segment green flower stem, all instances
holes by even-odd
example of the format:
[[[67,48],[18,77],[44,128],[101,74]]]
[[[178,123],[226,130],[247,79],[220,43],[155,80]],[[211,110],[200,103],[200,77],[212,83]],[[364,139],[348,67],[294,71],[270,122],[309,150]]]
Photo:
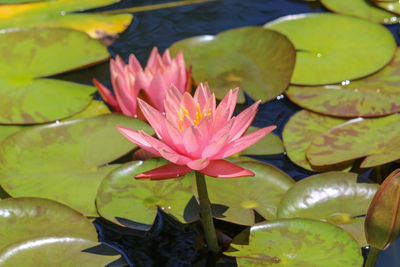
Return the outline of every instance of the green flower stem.
[[[197,188],[200,204],[200,215],[203,227],[206,242],[210,250],[216,253],[218,252],[218,245],[215,228],[214,226],[210,201],[208,195],[205,178],[202,173],[195,171]]]
[[[375,267],[380,251],[379,249],[372,247],[370,247],[370,248],[367,259],[365,266],[366,267]]]

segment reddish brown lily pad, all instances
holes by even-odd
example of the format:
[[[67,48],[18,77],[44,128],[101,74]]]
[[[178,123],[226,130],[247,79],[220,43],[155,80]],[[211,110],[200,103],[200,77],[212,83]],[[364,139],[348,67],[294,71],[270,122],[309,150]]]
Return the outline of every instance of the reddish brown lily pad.
[[[306,151],[313,140],[321,134],[326,131],[337,125],[344,123],[347,120],[325,116],[305,110],[302,110],[293,115],[286,124],[282,134],[284,146],[290,160],[296,164],[306,169],[313,171],[321,171],[322,168],[315,167],[310,164],[306,157]],[[349,163],[349,164],[328,166],[322,170],[343,170],[348,169],[353,164]]]
[[[360,80],[342,82],[342,84],[310,87],[295,86],[291,86],[286,93],[291,100],[302,107],[320,113],[334,116],[345,117],[371,117],[382,116],[392,114],[400,111],[400,50],[397,49],[393,60],[382,70],[372,75]]]
[[[394,114],[386,117],[371,119],[355,119],[335,127],[314,139],[306,153],[306,155],[311,164],[317,166],[325,166],[344,162],[362,157],[366,157],[361,164],[362,168],[377,166],[400,159],[400,114]]]
[[[235,244],[236,237],[232,245],[233,250],[223,253],[236,258],[239,267],[261,267],[270,266],[277,267],[281,266],[290,267],[341,267],[348,266],[361,267],[363,263],[363,259],[360,248],[351,236],[337,226],[324,222],[306,219],[294,218],[296,219],[285,219],[273,220],[257,224],[251,228],[249,240],[249,244]],[[240,238],[247,233],[242,233]]]

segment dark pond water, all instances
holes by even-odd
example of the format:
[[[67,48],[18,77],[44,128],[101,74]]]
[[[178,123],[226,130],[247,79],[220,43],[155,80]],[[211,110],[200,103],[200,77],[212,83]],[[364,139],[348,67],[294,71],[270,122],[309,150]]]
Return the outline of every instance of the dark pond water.
[[[299,0],[223,0],[206,3],[166,9],[149,11],[135,14],[134,21],[130,26],[109,49],[112,56],[121,55],[126,61],[130,53],[134,53],[144,65],[153,46],[157,46],[161,52],[176,41],[192,36],[206,34],[215,34],[228,29],[250,25],[262,25],[267,22],[285,15],[313,12],[326,12],[326,10],[317,4]],[[131,266],[194,266],[192,265],[203,266],[204,262],[198,259],[194,248],[197,231],[196,227],[185,229],[162,214],[158,218],[156,224],[150,233],[123,230],[99,219],[95,223],[99,230],[101,240],[116,248],[124,255]],[[301,109],[281,95],[276,99],[263,104],[260,108],[254,123],[255,126],[277,125],[276,134],[281,135],[283,127],[291,115]],[[312,173],[292,164],[285,155],[258,158],[275,165],[297,180],[307,177]],[[397,242],[381,254],[378,264],[379,267],[400,266],[399,252],[400,242]],[[161,3],[170,1],[145,1],[123,0],[113,6],[97,10],[106,10]],[[110,87],[108,64],[104,64],[90,70],[91,74]],[[219,266],[236,266],[235,261],[227,259]],[[399,43],[397,31],[399,25],[389,26]],[[84,81],[76,72],[72,79]],[[253,102],[249,98],[248,103]]]

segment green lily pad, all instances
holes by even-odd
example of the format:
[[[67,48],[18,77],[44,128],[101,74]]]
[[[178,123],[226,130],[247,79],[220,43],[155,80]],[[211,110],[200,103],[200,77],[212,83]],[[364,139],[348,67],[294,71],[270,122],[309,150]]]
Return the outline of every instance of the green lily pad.
[[[272,133],[271,133],[267,135],[262,139],[255,144],[239,152],[238,155],[267,155],[280,154],[284,152],[284,148],[281,139],[276,135]],[[253,132],[259,129],[259,128],[252,126],[250,126],[248,130],[247,130],[245,134],[248,134]]]
[[[4,266],[14,267],[27,266],[83,266],[92,267],[105,266],[120,258],[120,255],[104,255],[91,253],[84,251],[101,244],[87,239],[70,236],[63,236],[61,237],[44,237],[33,239],[29,239],[12,244],[0,251],[0,264]]]
[[[88,106],[82,111],[72,116],[65,119],[63,120],[72,120],[80,118],[87,118],[105,114],[107,114],[111,113],[107,106],[105,105],[103,101],[92,100]],[[0,142],[10,135],[29,126],[27,125],[0,125]]]
[[[339,126],[333,128],[314,139],[306,153],[308,159],[312,165],[321,166],[335,164],[363,157],[366,157],[360,165],[363,168],[374,167],[400,159],[400,114],[394,114],[386,117],[371,119],[355,119]]]
[[[359,243],[360,247],[367,245],[364,229],[365,216],[369,206],[379,186],[378,184],[368,183],[364,183],[358,180],[358,175],[354,173],[332,172],[327,172],[311,176],[296,183],[283,197],[277,212],[279,218],[302,218],[317,219],[337,225],[350,234]]]
[[[108,51],[97,41],[91,39],[83,33],[61,29],[31,29],[11,32],[0,34],[0,99],[0,123],[11,124],[29,124],[47,122],[68,117],[82,110],[89,104],[96,89],[93,87],[59,80],[39,78],[44,76],[51,75],[96,63],[108,59]]]
[[[260,99],[264,101],[270,100],[283,92],[287,88],[293,70],[295,59],[295,51],[293,45],[288,41],[286,37],[274,31],[267,30],[257,26],[251,27],[244,27],[223,32],[215,36],[208,35],[192,37],[175,43],[170,47],[171,53],[175,55],[178,51],[183,50],[187,65],[192,65],[192,76],[198,82],[207,81],[218,99],[222,99],[226,94],[229,89],[237,87],[244,91],[254,99]],[[245,99],[243,93],[238,96],[238,103],[243,103]]]
[[[285,147],[287,155],[292,162],[308,170],[315,171],[323,171],[322,169],[311,165],[306,157],[306,152],[312,141],[322,133],[336,126],[345,122],[346,120],[321,115],[311,112],[305,110],[301,110],[292,116],[286,124],[282,134],[284,147]],[[327,166],[324,170],[348,170],[352,163],[336,166]]]
[[[281,199],[288,189],[294,184],[294,180],[286,174],[273,166],[262,162],[242,159],[244,160],[235,161],[234,163],[255,173],[255,177],[246,177],[230,179],[217,179],[210,177],[206,177],[207,188],[211,203],[218,205],[222,207],[227,207],[226,211],[221,215],[213,214],[219,219],[244,225],[255,225],[254,210],[266,219],[271,219],[276,218],[276,214],[277,208]]]
[[[400,94],[399,96],[400,77],[397,72],[400,67],[400,50],[397,48],[394,59],[388,65],[378,72],[361,80],[350,81],[346,81],[339,85],[328,85],[320,87],[315,86],[311,87],[291,86],[286,93],[291,100],[304,108],[320,113],[334,116],[345,117],[372,117],[389,115],[400,111]]]
[[[0,201],[0,250],[11,244],[24,240],[46,236],[49,237],[54,237],[66,235],[83,238],[97,242],[97,233],[93,224],[85,217],[80,213],[60,203],[51,200],[40,198],[27,198],[11,198]]]
[[[327,8],[334,12],[339,13],[346,15],[353,16],[369,20],[377,23],[390,24],[399,23],[399,18],[392,13],[379,8],[372,4],[367,0],[354,0],[350,1],[344,0],[321,0],[320,2]]]
[[[189,174],[183,177],[160,181],[148,181],[135,179],[134,176],[141,173],[161,166],[168,162],[163,159],[152,159],[144,161],[135,161],[124,165],[110,173],[103,181],[98,191],[96,203],[99,214],[103,217],[115,223],[120,224],[121,222],[120,218],[127,219],[133,222],[128,226],[148,231],[151,227],[156,217],[158,207],[177,218],[180,222],[185,223],[191,222],[197,219],[191,220],[185,217],[185,208],[193,196],[192,185],[193,174]]]
[[[306,219],[280,219],[257,224],[251,228],[250,239],[249,245],[244,245],[232,244],[232,248],[240,250],[232,252],[226,252],[223,254],[236,257],[238,267],[281,266],[293,267],[295,266],[330,267],[341,267],[346,266],[361,267],[363,264],[363,258],[361,254],[361,250],[353,238],[340,228],[328,223]]]
[[[81,119],[28,128],[15,133],[4,140],[0,149],[0,168],[1,172],[0,183],[4,190],[12,196],[28,196],[43,197],[55,200],[68,205],[88,216],[96,216],[95,199],[98,187],[105,176],[119,165],[105,165],[137,147],[120,134],[115,126],[117,124],[136,129],[143,129],[152,134],[150,127],[145,123],[139,120],[115,114],[109,114],[86,119]]]
[[[393,56],[396,46],[396,42],[393,36],[384,26],[361,19],[341,15],[325,13],[317,14],[304,14],[287,16],[266,24],[264,27],[274,30],[286,35],[297,49],[296,64],[292,78],[290,83],[304,85],[314,85],[338,83],[346,80],[350,80],[362,77],[370,74],[378,70],[387,64]]]
[[[396,14],[400,15],[400,2],[395,1],[381,0],[373,0],[374,4],[383,9]]]

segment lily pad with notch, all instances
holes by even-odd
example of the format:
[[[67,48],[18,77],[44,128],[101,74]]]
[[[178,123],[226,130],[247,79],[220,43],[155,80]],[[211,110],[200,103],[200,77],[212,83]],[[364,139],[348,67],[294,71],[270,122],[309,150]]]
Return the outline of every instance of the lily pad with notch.
[[[389,115],[400,111],[400,77],[398,73],[400,66],[400,50],[397,49],[393,60],[381,70],[374,74],[362,79],[353,81],[345,81],[341,84],[333,85],[307,87],[297,86],[290,86],[286,93],[290,100],[304,108],[320,113],[333,116],[354,118],[355,117],[375,117]]]
[[[191,185],[192,185],[193,174],[188,174],[182,177],[160,181],[154,181],[138,180],[133,177],[140,173],[162,166],[168,162],[163,159],[151,159],[144,161],[134,161],[123,165],[109,174],[103,181],[99,188],[96,200],[97,210],[102,217],[108,220],[118,224],[146,231],[150,229],[153,224],[157,214],[157,208],[161,209],[165,212],[173,216],[181,222],[186,223],[192,222],[198,219],[197,214],[194,216],[190,216],[190,210],[186,209],[193,196]]]
[[[181,49],[184,53],[187,65],[192,65],[192,75],[196,82],[207,81],[218,99],[222,99],[226,94],[229,89],[237,87],[246,92],[251,98],[266,101],[271,99],[279,95],[287,88],[293,71],[295,60],[295,51],[293,46],[286,37],[279,33],[255,26],[234,29],[222,32],[215,36],[209,35],[197,36],[182,40],[175,43],[170,47],[171,53],[175,56]],[[238,103],[244,103],[245,99],[243,94],[239,94],[238,99]]]
[[[0,183],[4,190],[13,197],[24,196],[45,197],[66,204],[88,216],[97,216],[95,201],[98,188],[102,180],[111,170],[119,166],[106,164],[124,155],[136,147],[118,132],[115,126],[117,124],[132,128],[146,130],[149,134],[153,133],[150,127],[142,121],[116,114],[109,114],[96,117],[56,123],[40,126],[30,127],[15,133],[4,140],[0,149],[0,168],[1,172]]]
[[[291,15],[277,19],[264,25],[266,28],[277,31],[287,36],[294,45],[297,51],[296,58],[296,63],[291,82],[292,84],[305,85],[317,85],[337,83],[347,80],[351,80],[369,75],[383,67],[392,59],[397,45],[395,40],[391,32],[381,25],[361,19],[337,14],[321,13],[315,14],[307,14]]]
[[[13,31],[0,34],[0,85],[0,115],[0,123],[7,124],[30,124],[48,122],[68,117],[84,109],[89,104],[96,89],[93,87],[60,80],[41,78],[43,77],[97,63],[106,60],[109,56],[107,49],[96,40],[91,39],[83,33],[62,29],[32,29],[28,30]]]
[[[214,214],[214,217],[222,220],[244,225],[255,225],[255,211],[263,217],[269,220],[275,218],[277,209],[282,197],[295,182],[292,178],[272,165],[254,160],[244,158],[242,159],[236,159],[234,163],[255,173],[255,177],[246,177],[227,179],[218,179],[211,177],[206,177],[207,188],[212,205],[218,205],[226,208],[222,214]],[[195,191],[196,186],[192,185]]]
[[[296,183],[283,197],[277,212],[279,218],[305,218],[322,220],[337,225],[349,233],[359,244],[362,247],[367,245],[364,229],[365,216],[369,206],[379,186],[378,184],[363,180],[355,173],[331,172],[324,173],[313,175]]]
[[[322,115],[305,110],[301,110],[292,116],[286,124],[282,134],[284,147],[290,160],[297,165],[302,167],[308,170],[315,171],[340,170],[348,170],[352,167],[352,162],[343,164],[325,166],[324,168],[320,167],[316,167],[310,164],[306,157],[306,152],[309,146],[314,139],[324,132],[336,126],[346,122],[346,120]]]

